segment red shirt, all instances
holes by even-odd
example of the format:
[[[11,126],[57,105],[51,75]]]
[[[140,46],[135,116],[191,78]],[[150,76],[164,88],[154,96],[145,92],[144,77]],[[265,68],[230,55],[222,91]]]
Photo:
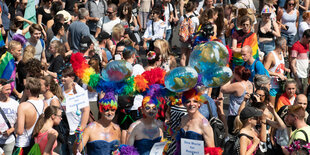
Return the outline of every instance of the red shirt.
[[[291,56],[292,58],[296,58],[300,60],[301,59],[308,59],[307,53],[309,50],[309,44],[305,45],[301,44],[300,41],[297,41],[292,47]]]

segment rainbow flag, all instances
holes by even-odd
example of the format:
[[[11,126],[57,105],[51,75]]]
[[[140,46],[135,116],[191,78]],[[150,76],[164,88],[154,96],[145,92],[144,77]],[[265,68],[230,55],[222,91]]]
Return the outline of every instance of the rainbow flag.
[[[6,44],[5,43],[3,39],[2,33],[0,31],[0,47],[2,47]]]
[[[244,44],[243,42],[243,46],[249,45],[252,49],[252,55],[254,59],[259,60],[259,53],[258,42],[256,33],[253,33],[252,35],[245,39]],[[233,53],[233,64],[236,66],[240,66],[244,62],[242,58],[241,53]],[[238,43],[237,46],[237,48],[241,48],[242,43]]]
[[[15,69],[16,67],[14,58],[12,54],[8,52],[7,52],[3,54],[0,59],[0,76],[1,78],[9,80],[9,79],[13,78],[15,81],[15,74],[16,70]]]

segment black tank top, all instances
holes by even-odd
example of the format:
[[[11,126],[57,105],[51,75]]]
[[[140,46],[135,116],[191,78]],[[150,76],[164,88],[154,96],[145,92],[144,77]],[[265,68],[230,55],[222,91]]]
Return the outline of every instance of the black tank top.
[[[274,38],[274,34],[273,36],[272,32],[262,33],[261,30],[261,23],[260,21],[258,28],[258,36],[262,38]],[[274,30],[273,24],[271,20],[271,30]]]

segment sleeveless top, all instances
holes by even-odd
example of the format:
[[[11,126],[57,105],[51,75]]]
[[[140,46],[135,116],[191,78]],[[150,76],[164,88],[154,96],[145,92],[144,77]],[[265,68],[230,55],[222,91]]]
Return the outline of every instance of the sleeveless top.
[[[275,65],[271,68],[268,70],[275,73],[282,73],[283,75],[284,71],[284,68],[285,66],[283,54],[281,53],[282,60],[280,60],[276,53],[274,52],[276,51],[271,51],[271,52],[273,55],[275,59]],[[279,88],[279,83],[277,81],[279,78],[276,76],[272,76],[271,79],[271,88],[276,89],[274,88]]]
[[[36,113],[37,115],[36,120],[33,126],[29,129],[24,129],[24,131],[22,135],[20,135],[16,138],[16,142],[15,146],[20,147],[28,147],[30,144],[30,142],[33,130],[36,123],[39,117],[43,112],[44,106],[44,104],[42,100],[28,100],[27,102],[31,103],[35,108],[36,109]]]
[[[258,36],[262,38],[274,38],[274,34],[273,36],[272,32],[268,32],[264,33],[261,31],[261,22],[259,22],[258,31]],[[271,21],[271,30],[274,30],[273,23],[273,21]]]
[[[137,148],[137,152],[138,151],[140,155],[149,155],[151,150],[151,149],[155,143],[160,142],[161,138],[161,137],[161,136],[154,139],[147,139],[135,140],[134,143],[134,147]]]
[[[230,98],[229,111],[229,116],[236,116],[238,112],[238,110],[241,104],[244,99],[244,97],[246,93],[246,87],[242,82],[242,85],[244,89],[244,91],[241,96],[235,96],[234,94],[230,94]]]
[[[282,24],[284,24],[288,26],[290,28],[287,30],[282,29],[281,32],[286,34],[289,35],[295,35],[297,32],[296,24],[297,16],[297,10],[295,9],[293,10],[293,14],[288,14],[285,9],[283,9],[282,22]]]
[[[39,133],[37,137],[35,137],[35,142],[39,144],[40,150],[42,154],[43,154],[48,141],[48,134],[49,130],[43,133]],[[53,154],[53,150],[57,147],[57,141],[56,139],[52,147],[51,154],[51,155]]]
[[[112,154],[113,151],[117,150],[118,146],[119,148],[120,142],[118,140],[114,140],[110,142],[104,141],[106,140],[97,140],[89,142],[86,144],[87,150],[87,154],[90,155],[105,155]]]
[[[51,101],[56,98],[58,101],[58,98],[55,94],[54,96],[46,100],[43,100],[48,104],[46,105],[50,106]]]

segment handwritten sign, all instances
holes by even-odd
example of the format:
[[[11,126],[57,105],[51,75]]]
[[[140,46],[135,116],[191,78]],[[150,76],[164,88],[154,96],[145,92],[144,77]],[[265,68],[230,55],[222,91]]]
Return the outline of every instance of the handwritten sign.
[[[150,155],[162,155],[166,144],[167,144],[167,140],[166,142],[159,142],[154,144],[150,152]]]
[[[204,155],[204,142],[199,140],[193,140],[189,139],[181,138],[181,154],[184,155]]]
[[[66,113],[78,111],[76,110],[81,109],[85,107],[89,106],[88,95],[87,91],[83,91],[83,92],[78,93],[71,96],[66,96],[66,102],[65,100],[66,109]]]

